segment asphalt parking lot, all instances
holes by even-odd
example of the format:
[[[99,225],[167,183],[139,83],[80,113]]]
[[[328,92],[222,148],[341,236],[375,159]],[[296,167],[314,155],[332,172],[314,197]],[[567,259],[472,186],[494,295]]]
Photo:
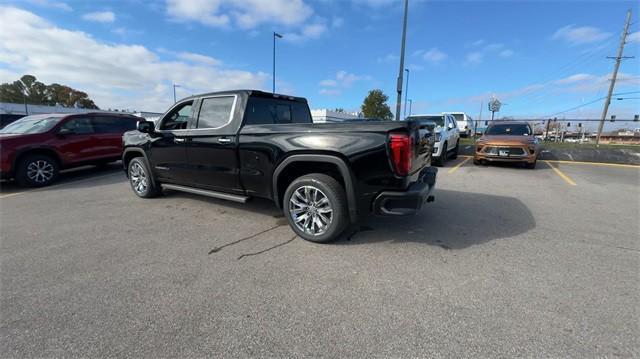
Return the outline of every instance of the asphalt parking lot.
[[[474,166],[468,158],[460,158],[439,171],[436,199],[418,217],[380,218],[363,222],[358,232],[333,244],[321,245],[297,239],[273,204],[258,199],[244,205],[175,192],[148,201],[135,197],[118,165],[98,172],[88,169],[65,174],[60,184],[37,190],[23,190],[6,183],[0,193],[1,232],[0,349],[1,357],[190,357],[194,356],[245,357],[640,357],[640,169],[633,167],[541,162],[535,170],[506,166]]]

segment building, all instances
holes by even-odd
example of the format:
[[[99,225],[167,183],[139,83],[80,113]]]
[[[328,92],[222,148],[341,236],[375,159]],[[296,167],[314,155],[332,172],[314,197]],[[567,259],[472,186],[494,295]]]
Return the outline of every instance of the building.
[[[161,113],[145,112],[110,111],[58,106],[34,105],[21,103],[10,103],[0,102],[0,128],[1,128],[18,119],[27,115],[32,115],[54,113],[66,113],[71,114],[89,112],[110,112],[127,113],[144,118],[151,121],[155,121],[162,115]]]
[[[342,122],[346,120],[351,120],[363,118],[362,113],[357,113],[339,112],[327,109],[312,109],[311,112],[312,118],[314,123],[321,123]]]

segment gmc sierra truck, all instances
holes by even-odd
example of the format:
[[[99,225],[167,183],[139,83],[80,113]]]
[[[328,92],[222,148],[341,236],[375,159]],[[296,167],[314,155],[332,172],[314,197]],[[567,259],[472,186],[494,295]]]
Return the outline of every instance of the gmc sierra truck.
[[[139,121],[137,130],[124,133],[123,166],[135,195],[144,198],[156,196],[165,188],[244,203],[252,197],[271,199],[281,209],[295,233],[304,239],[316,242],[330,242],[365,215],[405,215],[418,213],[425,203],[433,200],[437,169],[431,166],[431,154],[434,141],[432,130],[417,121],[376,121],[337,123],[313,123],[306,99],[252,90],[239,90],[198,95],[179,100],[157,122]]]

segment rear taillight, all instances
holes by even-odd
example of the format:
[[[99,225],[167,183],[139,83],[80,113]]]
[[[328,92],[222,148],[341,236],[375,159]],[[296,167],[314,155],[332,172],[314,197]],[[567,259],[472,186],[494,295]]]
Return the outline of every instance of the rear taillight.
[[[412,139],[407,133],[393,133],[389,135],[390,151],[395,173],[400,176],[404,176],[408,175],[412,167],[413,149]]]

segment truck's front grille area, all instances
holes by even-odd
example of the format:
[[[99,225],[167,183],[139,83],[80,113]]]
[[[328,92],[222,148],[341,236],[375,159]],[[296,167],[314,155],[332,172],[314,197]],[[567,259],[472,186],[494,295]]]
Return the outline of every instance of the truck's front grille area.
[[[484,147],[484,152],[489,155],[502,156],[524,156],[526,153],[524,149],[519,147],[503,147],[489,146]]]

